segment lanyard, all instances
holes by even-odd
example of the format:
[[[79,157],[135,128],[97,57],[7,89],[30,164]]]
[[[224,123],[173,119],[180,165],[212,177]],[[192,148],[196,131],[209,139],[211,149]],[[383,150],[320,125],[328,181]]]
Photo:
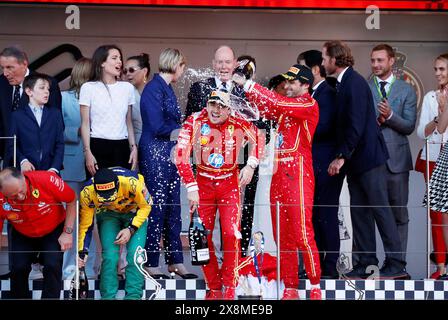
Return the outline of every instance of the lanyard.
[[[377,78],[378,77],[374,76],[374,81],[375,85],[380,97],[382,97],[382,92],[381,94],[380,86],[377,80]],[[389,97],[392,86],[394,83],[396,79],[397,78],[393,77],[392,81],[389,87],[389,88],[386,93],[386,98],[388,98]]]

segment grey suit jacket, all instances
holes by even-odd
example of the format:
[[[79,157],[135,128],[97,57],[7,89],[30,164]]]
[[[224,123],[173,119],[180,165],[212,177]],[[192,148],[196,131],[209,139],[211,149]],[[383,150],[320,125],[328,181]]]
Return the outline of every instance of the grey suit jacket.
[[[415,92],[411,85],[401,80],[396,79],[393,83],[389,93],[388,100],[389,104],[393,110],[393,114],[391,118],[381,125],[381,131],[385,140],[390,157],[387,161],[387,166],[391,173],[402,173],[413,169],[413,165],[411,153],[407,136],[411,134],[414,130],[416,122],[416,106],[417,100]],[[379,115],[377,105],[381,100],[381,96],[376,86],[373,78],[368,81],[371,89],[377,116]]]

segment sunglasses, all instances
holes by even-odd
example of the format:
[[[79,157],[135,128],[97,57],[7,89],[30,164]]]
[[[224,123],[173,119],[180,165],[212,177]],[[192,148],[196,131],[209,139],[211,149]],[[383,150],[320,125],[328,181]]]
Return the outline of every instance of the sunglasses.
[[[124,68],[123,70],[123,74],[126,75],[129,71],[129,73],[133,73],[141,69],[139,68],[129,67],[131,68]]]

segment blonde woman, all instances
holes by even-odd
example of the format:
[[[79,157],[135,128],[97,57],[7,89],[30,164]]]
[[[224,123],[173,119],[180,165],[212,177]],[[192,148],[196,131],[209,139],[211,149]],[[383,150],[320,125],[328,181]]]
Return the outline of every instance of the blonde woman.
[[[170,158],[170,154],[176,143],[176,138],[171,139],[171,135],[174,130],[181,129],[181,113],[179,105],[171,84],[176,82],[183,74],[186,61],[182,53],[178,49],[167,48],[161,54],[159,60],[159,73],[154,75],[153,79],[148,83],[142,93],[140,106],[143,126],[141,139],[139,145],[140,160],[139,165],[140,170],[144,177],[149,192],[153,198],[154,205],[148,223],[146,247],[148,258],[146,269],[154,278],[169,278],[159,269],[159,247],[161,236],[164,243],[165,261],[168,265],[168,272],[174,272],[185,279],[197,278],[197,276],[188,272],[183,264],[183,255],[180,235],[182,223],[181,219],[180,196],[180,179],[175,165]]]
[[[448,121],[448,52],[437,57],[434,64],[435,77],[438,83],[438,89],[428,92],[424,97],[417,134],[420,138],[429,140],[429,159],[428,159],[430,182],[430,206],[431,210],[430,214],[432,226],[432,234],[434,253],[431,257],[437,265],[437,269],[431,276],[432,279],[441,279],[446,280],[448,277],[446,274],[448,233],[448,208],[447,189],[446,185],[448,162],[447,158],[448,152],[446,145],[448,135],[447,131]],[[422,151],[417,160],[416,166],[416,170],[422,172],[427,180],[426,173],[426,147],[424,146]]]

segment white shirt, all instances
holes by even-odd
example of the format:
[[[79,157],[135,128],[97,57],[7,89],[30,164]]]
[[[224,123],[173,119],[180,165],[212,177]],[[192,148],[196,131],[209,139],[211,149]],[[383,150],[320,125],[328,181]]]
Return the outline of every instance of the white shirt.
[[[29,104],[29,106],[31,110],[34,115],[39,126],[40,128],[41,124],[42,117],[43,111],[43,107],[45,106],[33,106]]]
[[[340,84],[341,83],[343,76],[349,67],[347,67],[338,75],[337,80]]]
[[[421,110],[418,127],[417,128],[417,135],[422,139],[427,138],[429,143],[429,161],[436,161],[438,157],[441,150],[442,143],[446,143],[448,136],[447,130],[442,134],[437,131],[437,127],[428,137],[425,137],[425,129],[426,125],[430,123],[438,114],[438,103],[436,97],[436,91],[433,90],[427,93],[424,97]],[[426,144],[423,145],[423,150],[421,154],[421,159],[426,160]]]
[[[324,78],[323,80],[322,80],[319,82],[312,88],[313,92],[311,96],[313,97],[317,89],[325,80]]]
[[[375,76],[379,87],[378,86],[378,90],[381,86],[380,82],[386,82],[386,84],[384,88],[387,95],[390,95],[388,94],[393,81],[394,81],[394,76],[391,72],[391,74],[387,79],[383,80],[382,81],[379,77]],[[392,118],[393,114],[393,110],[391,110],[391,113],[387,119],[386,117],[386,120],[390,120]]]
[[[215,75],[215,79],[216,87],[218,90],[226,90],[227,92],[231,92],[232,84],[232,80],[227,81],[226,83],[226,87],[223,86],[223,82],[217,77]]]
[[[387,82],[386,86],[385,84],[385,90],[387,94],[390,89],[391,85],[394,79],[394,76],[391,72],[391,74],[387,79],[383,80],[376,76],[375,76],[379,87],[377,88],[379,89],[381,85],[380,86],[380,82]]]
[[[90,136],[94,138],[98,138],[110,140],[122,140],[128,138],[128,134],[126,120],[126,116],[129,106],[135,104],[134,86],[128,82],[122,81],[118,81],[113,84],[106,85],[102,82],[88,82],[82,85],[80,92],[79,105],[90,107]]]

